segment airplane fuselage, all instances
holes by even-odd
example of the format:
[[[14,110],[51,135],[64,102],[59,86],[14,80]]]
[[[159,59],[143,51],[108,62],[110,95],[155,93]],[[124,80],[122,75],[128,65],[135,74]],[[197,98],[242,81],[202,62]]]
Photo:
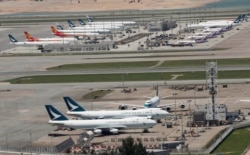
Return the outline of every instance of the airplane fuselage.
[[[72,115],[78,116],[87,119],[98,119],[109,118],[113,118],[117,119],[118,118],[135,117],[148,117],[154,119],[161,119],[166,118],[169,114],[169,113],[159,108],[151,108],[149,109],[128,110],[121,111],[121,110],[103,111],[86,111],[80,112],[68,111],[67,114]]]
[[[155,121],[150,119],[138,117],[129,117],[131,118],[115,119],[105,119],[87,120],[69,120],[59,121],[49,120],[49,123],[52,124],[59,125],[57,126],[63,127],[77,129],[110,129],[114,128],[119,129],[145,129],[150,128],[157,124]]]

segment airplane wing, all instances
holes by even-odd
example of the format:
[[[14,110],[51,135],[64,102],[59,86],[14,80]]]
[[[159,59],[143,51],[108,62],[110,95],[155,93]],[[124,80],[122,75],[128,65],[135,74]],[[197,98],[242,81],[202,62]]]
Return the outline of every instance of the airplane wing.
[[[250,100],[239,100],[242,102],[250,102]]]
[[[170,103],[172,104],[159,105],[156,107],[159,108],[168,107],[172,105],[175,105],[175,103]],[[176,104],[177,104],[177,103],[176,102]]]
[[[119,108],[124,107],[129,107],[127,106],[139,108],[144,108],[144,106],[142,105],[131,104],[123,103],[112,103],[110,104],[115,104],[119,106]]]
[[[108,130],[112,128],[121,129],[128,128],[126,127],[128,126],[119,124],[115,125],[110,125],[106,124],[108,125],[100,125],[94,128],[97,129]]]
[[[125,104],[125,105],[134,107],[143,108],[145,107],[142,105],[129,104]]]
[[[166,96],[159,98],[162,99],[168,98],[174,96],[172,95],[168,96]]]

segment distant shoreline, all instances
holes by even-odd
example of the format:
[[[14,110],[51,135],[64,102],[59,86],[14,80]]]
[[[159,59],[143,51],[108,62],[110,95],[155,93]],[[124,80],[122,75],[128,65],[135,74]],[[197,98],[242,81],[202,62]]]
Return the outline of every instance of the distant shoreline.
[[[4,1],[0,2],[0,15],[11,14],[24,13],[41,12],[39,13],[54,12],[60,13],[67,12],[90,12],[103,11],[136,10],[171,10],[199,8],[204,6],[208,4],[220,2],[221,0],[182,0],[136,0],[132,3],[130,2],[134,0],[96,0],[96,2],[91,0],[84,2],[84,0],[66,0],[62,2],[61,0],[55,0],[51,1],[47,0],[40,1],[22,0],[15,0],[11,1]]]

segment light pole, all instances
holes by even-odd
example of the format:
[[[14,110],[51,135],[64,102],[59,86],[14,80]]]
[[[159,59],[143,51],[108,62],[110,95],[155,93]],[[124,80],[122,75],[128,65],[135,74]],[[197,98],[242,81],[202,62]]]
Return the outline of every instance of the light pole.
[[[177,121],[176,106],[176,97],[177,93],[175,91],[176,87],[175,86],[173,95],[174,97],[175,109],[175,120]]]
[[[30,131],[30,151],[31,155],[32,155],[32,133]]]
[[[91,93],[90,96],[91,109],[92,111],[93,109],[92,99],[93,97],[93,89],[92,88],[88,90],[92,91],[89,93]]]
[[[189,116],[188,114],[189,118],[189,123],[190,131],[191,133],[191,125],[192,127],[191,119],[191,115],[190,102],[193,100],[190,99],[186,101],[188,102],[186,103],[189,103]]]
[[[184,139],[183,126],[183,117],[182,110],[183,108],[181,106],[181,139],[184,140],[185,138]]]

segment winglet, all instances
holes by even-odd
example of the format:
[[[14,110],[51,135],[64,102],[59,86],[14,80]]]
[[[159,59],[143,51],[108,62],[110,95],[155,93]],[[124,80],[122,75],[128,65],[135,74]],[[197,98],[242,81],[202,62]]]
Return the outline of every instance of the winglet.
[[[63,97],[64,100],[66,104],[69,111],[78,112],[87,111],[75,101],[71,98],[69,97]]]
[[[17,43],[19,41],[10,34],[8,36],[11,42],[13,43]]]
[[[82,19],[78,19],[79,23],[82,25],[86,25],[86,24]]]
[[[49,115],[51,120],[60,121],[68,120],[65,116],[54,107],[51,105],[45,105],[47,111]]]

